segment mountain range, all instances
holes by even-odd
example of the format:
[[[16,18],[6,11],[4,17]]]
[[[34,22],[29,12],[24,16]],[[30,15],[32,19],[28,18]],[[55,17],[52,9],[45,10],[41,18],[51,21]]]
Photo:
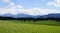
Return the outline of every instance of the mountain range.
[[[6,14],[0,16],[8,17],[19,18],[60,18],[60,13],[52,13],[54,14],[42,15],[36,15],[36,16],[25,14],[16,14],[18,15]]]

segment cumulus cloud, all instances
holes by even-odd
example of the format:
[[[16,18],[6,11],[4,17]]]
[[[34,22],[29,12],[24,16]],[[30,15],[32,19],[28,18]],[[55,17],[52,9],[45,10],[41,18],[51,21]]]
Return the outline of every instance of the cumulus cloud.
[[[15,15],[20,14],[24,14],[35,15],[33,16],[38,15],[46,15],[52,13],[60,13],[60,12],[56,11],[58,10],[46,9],[36,8],[28,9],[24,9],[24,7],[20,5],[17,5],[9,0],[4,0],[6,3],[6,1],[9,2],[10,1],[9,5],[3,8],[0,8],[0,15],[9,14]],[[51,5],[50,2],[49,5]],[[53,4],[52,3],[52,5],[53,5]]]
[[[53,2],[49,2],[46,4],[50,5],[54,5],[56,7],[60,7],[60,0],[54,0]]]
[[[50,9],[51,10],[47,9],[36,8],[32,8],[34,9],[30,10],[32,14],[30,15],[47,15],[51,13],[57,13],[56,10],[52,10]]]
[[[0,9],[0,14],[14,14],[12,15],[23,14],[34,15],[34,16],[37,15],[46,15],[52,13],[59,13],[55,10],[44,9],[37,8],[29,9],[21,9],[19,6],[19,8],[15,6],[15,8],[6,8]]]

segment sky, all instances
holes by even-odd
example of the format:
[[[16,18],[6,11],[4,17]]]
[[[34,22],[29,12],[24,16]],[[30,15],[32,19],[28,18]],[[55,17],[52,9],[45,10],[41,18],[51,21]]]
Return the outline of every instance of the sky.
[[[0,15],[9,14],[15,15],[19,14],[23,14],[36,15],[46,15],[52,13],[60,13],[60,0],[0,0]]]

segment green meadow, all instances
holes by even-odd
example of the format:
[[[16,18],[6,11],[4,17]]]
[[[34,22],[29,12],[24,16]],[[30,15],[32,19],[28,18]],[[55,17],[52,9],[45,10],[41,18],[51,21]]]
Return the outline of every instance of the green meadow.
[[[60,22],[49,20],[43,21],[39,21],[33,22],[35,21],[25,21],[13,20],[0,20],[0,33],[60,33]]]

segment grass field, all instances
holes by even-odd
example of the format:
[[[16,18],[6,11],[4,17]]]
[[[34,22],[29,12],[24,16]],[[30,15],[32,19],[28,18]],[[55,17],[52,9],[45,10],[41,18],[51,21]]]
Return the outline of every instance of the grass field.
[[[0,20],[0,33],[60,33],[60,22],[52,21],[48,20],[50,21],[39,21],[34,23],[33,21],[26,21],[26,22],[15,20]]]

